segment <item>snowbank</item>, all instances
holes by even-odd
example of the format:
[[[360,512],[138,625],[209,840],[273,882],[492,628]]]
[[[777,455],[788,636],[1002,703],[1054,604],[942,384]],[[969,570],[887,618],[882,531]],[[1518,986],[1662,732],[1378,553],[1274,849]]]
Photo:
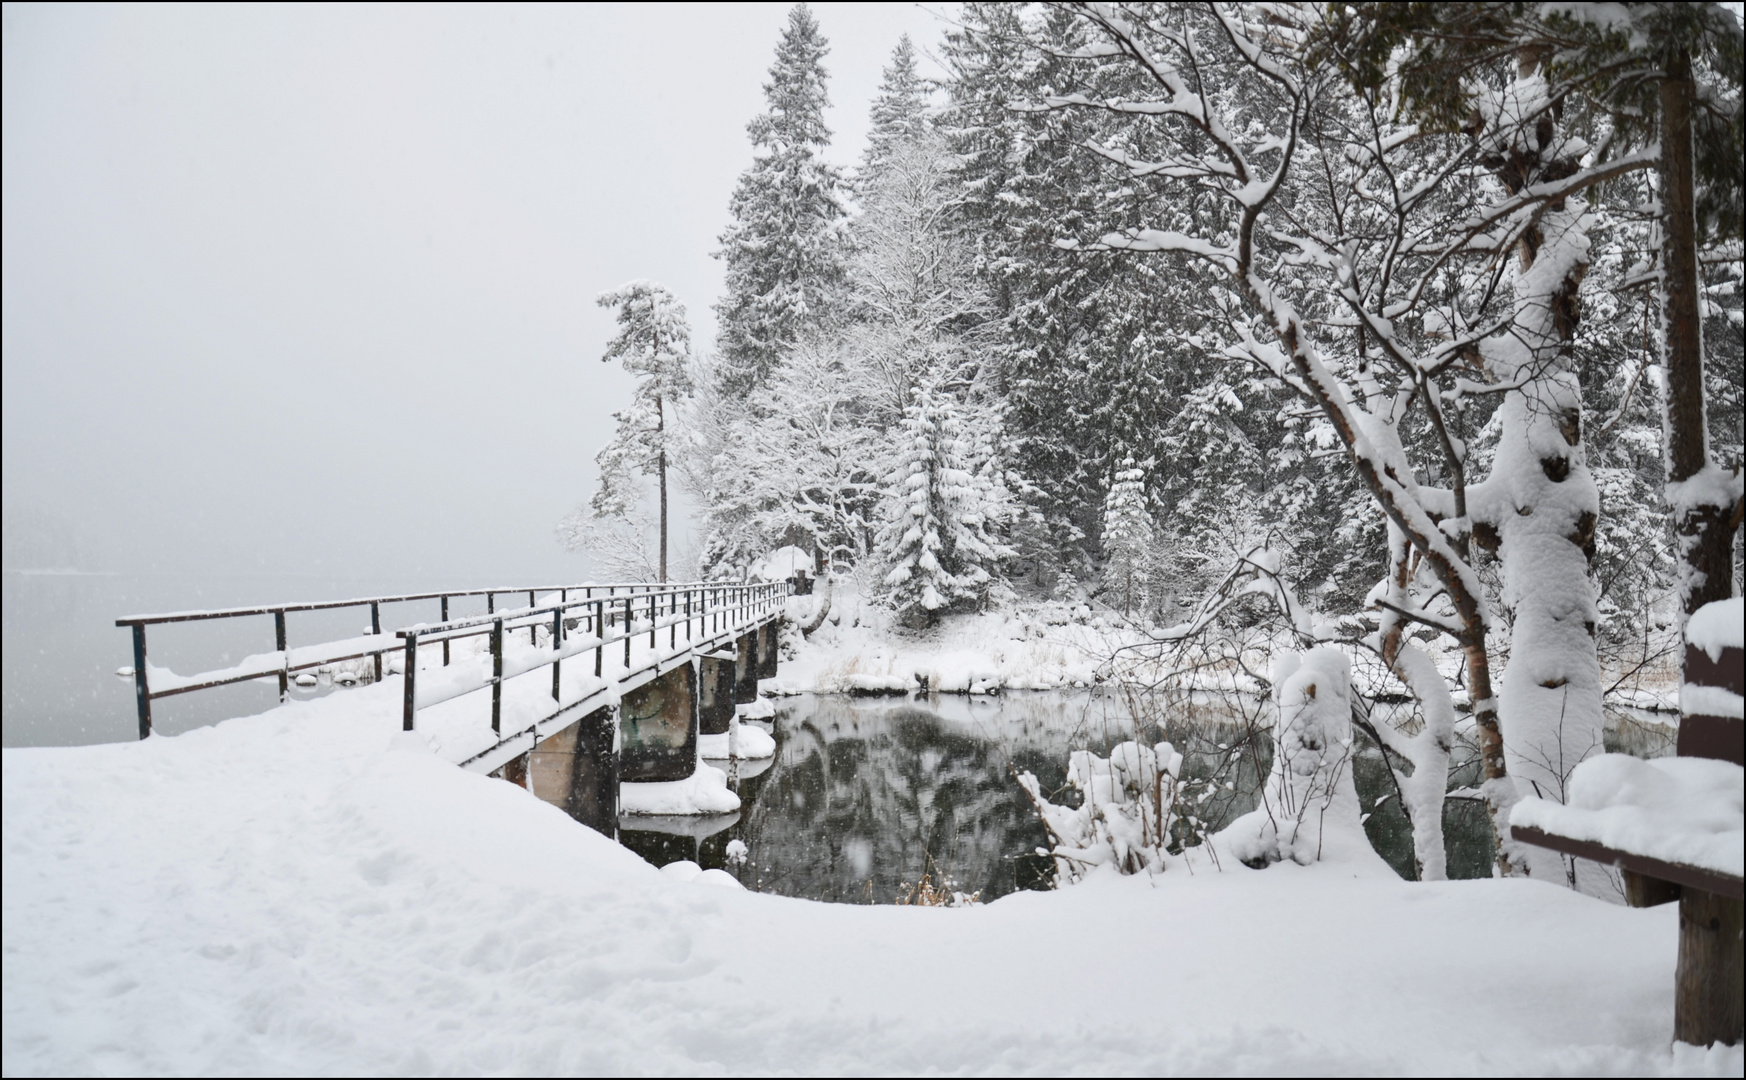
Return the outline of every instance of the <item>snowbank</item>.
[[[514,785],[458,770],[397,729],[399,683],[393,681],[146,743],[3,751],[1,852],[4,898],[0,1066],[6,1074],[767,1073],[1741,1073],[1741,1050],[1668,1053],[1676,912],[1609,905],[1531,880],[1410,883],[1331,862],[1092,879],[1062,893],[1023,893],[970,909],[832,906],[714,886],[721,876],[662,873]],[[1474,980],[1479,951],[1509,958],[1509,978]]]

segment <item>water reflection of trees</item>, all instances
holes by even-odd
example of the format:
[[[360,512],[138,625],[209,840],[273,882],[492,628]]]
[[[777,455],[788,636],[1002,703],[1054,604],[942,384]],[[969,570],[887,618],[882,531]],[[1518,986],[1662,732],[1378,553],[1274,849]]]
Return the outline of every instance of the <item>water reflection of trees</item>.
[[[739,832],[750,848],[751,863],[741,876],[754,888],[833,901],[887,903],[928,869],[955,878],[958,888],[990,898],[1040,883],[1044,862],[1027,854],[1045,840],[1028,802],[1010,779],[1009,750],[961,724],[915,706],[870,706],[845,699],[809,700],[804,720],[790,712],[779,724],[781,746],[776,767],[755,782],[758,788]],[[1060,774],[1065,766],[1060,753],[1028,752],[1025,767]]]
[[[768,771],[736,782],[744,803],[743,818],[684,837],[625,832],[625,841],[656,863],[683,857],[736,872],[750,888],[837,902],[890,903],[929,868],[986,899],[1050,884],[1051,863],[1033,853],[1047,841],[1032,808],[1013,778],[1015,769],[1033,773],[1057,801],[1072,800],[1063,789],[1069,750],[1085,747],[1101,754],[1123,739],[1170,740],[1184,756],[1183,789],[1207,833],[1256,806],[1260,781],[1271,765],[1272,746],[1263,725],[1217,697],[1177,700],[1170,709],[1142,708],[1115,692],[1076,694],[1012,694],[996,700],[953,698],[901,701],[809,696],[788,701],[777,718],[778,755]],[[1364,744],[1354,758],[1354,780],[1370,816],[1365,825],[1378,849],[1396,868],[1411,867],[1410,829],[1392,800],[1379,801],[1391,788],[1386,764],[1376,749]],[[1454,799],[1446,806],[1451,874],[1489,872],[1489,827],[1470,813],[1476,805]],[[749,846],[749,863],[729,866],[726,846],[736,838]],[[1242,705],[1262,709],[1263,698]]]

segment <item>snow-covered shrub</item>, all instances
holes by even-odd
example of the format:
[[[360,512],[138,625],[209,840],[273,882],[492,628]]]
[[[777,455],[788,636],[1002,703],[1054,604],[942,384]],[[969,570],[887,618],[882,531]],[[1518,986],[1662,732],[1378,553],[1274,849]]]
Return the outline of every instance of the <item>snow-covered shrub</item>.
[[[1048,853],[1055,858],[1058,884],[1076,881],[1099,865],[1113,865],[1123,874],[1162,872],[1177,816],[1177,781],[1184,760],[1168,741],[1150,747],[1131,740],[1116,745],[1106,759],[1083,749],[1071,753],[1067,781],[1082,795],[1078,808],[1052,803],[1045,798],[1036,777],[1028,771],[1019,775],[1018,781],[1032,801],[1055,845]]]
[[[1273,678],[1276,713],[1273,762],[1260,807],[1233,822],[1216,837],[1220,849],[1250,866],[1260,867],[1288,859],[1305,866],[1322,858],[1326,840],[1341,833],[1355,834],[1360,843],[1368,845],[1363,835],[1358,801],[1349,765],[1353,750],[1351,666],[1347,656],[1332,647],[1319,647],[1301,654],[1283,653],[1276,658]]]

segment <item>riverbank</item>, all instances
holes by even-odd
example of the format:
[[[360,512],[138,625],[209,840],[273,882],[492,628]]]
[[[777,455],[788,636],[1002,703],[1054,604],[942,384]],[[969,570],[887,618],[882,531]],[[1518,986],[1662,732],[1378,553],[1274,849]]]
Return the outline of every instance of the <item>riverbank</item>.
[[[1148,663],[1149,658],[1168,658],[1165,628],[1084,602],[1015,602],[986,612],[944,614],[933,628],[921,632],[898,625],[889,610],[860,596],[850,585],[839,585],[831,597],[828,616],[810,635],[797,629],[811,623],[823,598],[822,584],[816,596],[789,598],[781,675],[762,684],[767,694],[874,694],[922,691],[970,694],[1083,687],[1116,681],[1109,659],[1120,654],[1126,675],[1148,685],[1167,675],[1168,663]],[[1649,661],[1603,660],[1603,680],[1608,708],[1641,713],[1640,720],[1677,723],[1678,649],[1646,641],[1640,649]],[[1457,709],[1467,708],[1461,687],[1462,654],[1445,638],[1421,644],[1454,687]],[[1248,636],[1248,672],[1269,671],[1272,650],[1301,647],[1287,636],[1256,633]],[[1211,689],[1261,694],[1267,687],[1245,672],[1204,670],[1195,674]],[[1404,697],[1407,689],[1378,665],[1359,665],[1353,676],[1367,694]],[[1323,628],[1335,645],[1360,635],[1366,624],[1350,620]]]
[[[1406,884],[1371,861],[1099,880],[1056,893],[1021,893],[968,910],[826,905],[742,891],[721,876],[662,872],[513,785],[454,769],[396,727],[395,680],[147,743],[4,750],[4,1073],[865,1073],[1550,1073],[1739,1075],[1741,1050],[1670,1051],[1675,912],[1621,908],[1531,881]]]

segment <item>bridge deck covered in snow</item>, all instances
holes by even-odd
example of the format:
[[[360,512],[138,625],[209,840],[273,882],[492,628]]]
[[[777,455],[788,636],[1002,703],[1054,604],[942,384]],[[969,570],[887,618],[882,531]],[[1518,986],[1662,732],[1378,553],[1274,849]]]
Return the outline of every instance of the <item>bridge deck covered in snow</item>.
[[[133,632],[136,699],[141,739],[152,731],[151,703],[159,698],[250,680],[277,680],[283,700],[297,675],[367,658],[367,682],[401,677],[400,707],[403,730],[419,730],[442,757],[475,771],[491,772],[532,749],[542,739],[679,667],[754,635],[780,618],[788,583],[615,584],[457,591],[122,617],[115,622]],[[146,628],[167,623],[272,617],[277,647],[225,668],[185,675],[149,664]],[[286,614],[368,608],[371,622],[367,634],[294,647],[287,642]],[[437,601],[439,619],[383,630],[383,606]],[[487,610],[483,615],[449,618],[452,599],[483,596]],[[499,597],[526,597],[525,605],[498,610]]]

